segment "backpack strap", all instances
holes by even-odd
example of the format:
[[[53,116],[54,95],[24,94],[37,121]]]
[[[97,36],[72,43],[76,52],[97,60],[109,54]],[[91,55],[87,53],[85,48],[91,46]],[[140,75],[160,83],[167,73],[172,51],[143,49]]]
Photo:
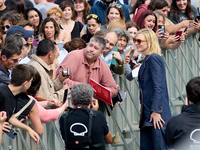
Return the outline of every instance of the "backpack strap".
[[[91,138],[92,126],[92,121],[94,113],[93,110],[90,109],[89,112],[89,122],[88,131],[89,129],[88,134],[88,138],[90,139]]]
[[[67,117],[74,112],[74,109],[70,107],[68,107],[69,111],[66,112],[63,117],[64,127],[64,134],[65,132],[64,137],[65,141],[67,141],[67,127],[66,129],[67,125]],[[65,144],[66,146],[66,143]]]

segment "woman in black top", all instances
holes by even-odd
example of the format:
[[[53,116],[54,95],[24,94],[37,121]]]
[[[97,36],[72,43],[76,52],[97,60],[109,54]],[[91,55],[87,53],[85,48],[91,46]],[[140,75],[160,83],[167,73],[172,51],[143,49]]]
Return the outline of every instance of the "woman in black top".
[[[72,13],[74,9],[73,6],[73,4],[69,2],[65,1],[63,1],[59,6],[61,9],[63,13],[63,15],[61,19],[60,28],[64,30],[69,30],[67,31],[71,32],[71,39],[78,37],[81,38],[84,33],[83,24],[78,21],[74,21],[70,18],[72,18]]]

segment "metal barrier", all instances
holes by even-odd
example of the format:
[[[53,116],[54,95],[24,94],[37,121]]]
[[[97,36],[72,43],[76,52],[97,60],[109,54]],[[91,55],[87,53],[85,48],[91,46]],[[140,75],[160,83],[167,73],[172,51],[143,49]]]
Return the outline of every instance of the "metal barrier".
[[[195,76],[199,76],[200,64],[200,44],[198,40],[198,34],[192,35],[185,40],[177,50],[168,50],[161,55],[165,64],[170,104],[171,108],[172,115],[177,115],[180,111],[182,104],[183,106],[185,95],[185,88],[186,84],[191,78]],[[122,144],[118,144],[108,145],[108,149],[131,149],[139,150],[139,133],[138,124],[140,112],[139,94],[137,78],[130,82],[124,78],[123,74],[122,76],[115,75],[114,77],[116,81],[120,86],[121,90],[127,92],[126,99],[121,103],[115,106],[112,113],[115,118],[117,122],[117,126],[122,133],[125,138],[120,140],[133,139],[125,142],[125,146]],[[44,133],[41,137],[40,143],[37,145],[34,144],[27,133],[18,129],[18,136],[14,141],[9,140],[7,136],[3,134],[3,141],[0,150],[24,150],[28,149],[33,150],[63,150],[65,149],[63,140],[62,140],[59,129],[58,121],[56,121],[48,124],[44,124]],[[106,118],[110,129],[113,135],[119,132],[116,128],[116,121],[114,124],[113,118],[107,116]],[[130,148],[124,148],[128,146]]]

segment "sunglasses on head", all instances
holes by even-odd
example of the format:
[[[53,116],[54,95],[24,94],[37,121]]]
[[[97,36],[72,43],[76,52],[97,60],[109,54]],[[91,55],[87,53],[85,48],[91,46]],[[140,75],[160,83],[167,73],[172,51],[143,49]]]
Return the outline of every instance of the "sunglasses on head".
[[[95,14],[91,14],[87,16],[86,19],[92,18],[100,20],[99,19],[99,17]]]
[[[6,56],[7,58],[11,60],[15,63],[19,62],[23,59],[21,58],[17,59],[13,59],[8,56]]]
[[[122,5],[114,3],[110,3],[109,6],[110,7],[116,7],[122,9]]]
[[[5,28],[9,29],[10,27],[10,25],[4,25],[6,26],[2,26],[2,29],[4,32]]]
[[[136,43],[137,42],[138,46],[139,44],[140,46],[141,42],[146,42],[146,40],[137,39],[133,38],[133,42]]]

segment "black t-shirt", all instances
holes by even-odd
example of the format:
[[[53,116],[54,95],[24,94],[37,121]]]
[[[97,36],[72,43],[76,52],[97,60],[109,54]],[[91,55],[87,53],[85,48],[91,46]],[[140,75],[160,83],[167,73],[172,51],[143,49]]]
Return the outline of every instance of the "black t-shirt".
[[[8,121],[15,111],[16,107],[16,101],[17,101],[15,96],[13,94],[8,87],[8,85],[4,84],[0,84],[0,111],[6,111],[7,115],[7,117],[6,121]]]
[[[0,12],[0,17],[4,14],[9,11],[7,7],[3,10],[1,11]]]
[[[21,93],[17,95],[17,106],[15,112],[16,113],[19,111],[29,102],[30,98],[24,93]],[[27,116],[34,105],[35,103],[34,99],[31,104],[22,112],[18,118],[19,120]]]
[[[82,37],[82,39],[83,39],[87,42],[85,43],[89,43],[90,39],[93,37],[89,32],[88,34],[84,34]]]
[[[88,130],[89,118],[89,114],[86,112],[80,109],[76,109],[74,112],[67,117],[66,127],[64,127],[64,123],[63,118],[64,118],[64,114],[61,116],[60,121],[60,126],[61,134],[64,140],[65,137],[64,128],[67,128],[67,138],[74,137],[74,133],[82,133],[86,132],[85,135],[86,136],[88,135],[84,126],[84,124],[87,128]],[[91,134],[92,144],[104,143],[104,137],[104,136],[108,134],[109,131],[105,117],[102,112],[98,111],[96,111],[96,115],[94,117],[93,115],[92,126],[92,130]],[[105,144],[104,144],[100,147],[96,148],[93,149],[96,150],[105,150]],[[74,123],[82,123],[78,125],[77,125]],[[70,127],[72,127],[71,130],[70,132]]]

